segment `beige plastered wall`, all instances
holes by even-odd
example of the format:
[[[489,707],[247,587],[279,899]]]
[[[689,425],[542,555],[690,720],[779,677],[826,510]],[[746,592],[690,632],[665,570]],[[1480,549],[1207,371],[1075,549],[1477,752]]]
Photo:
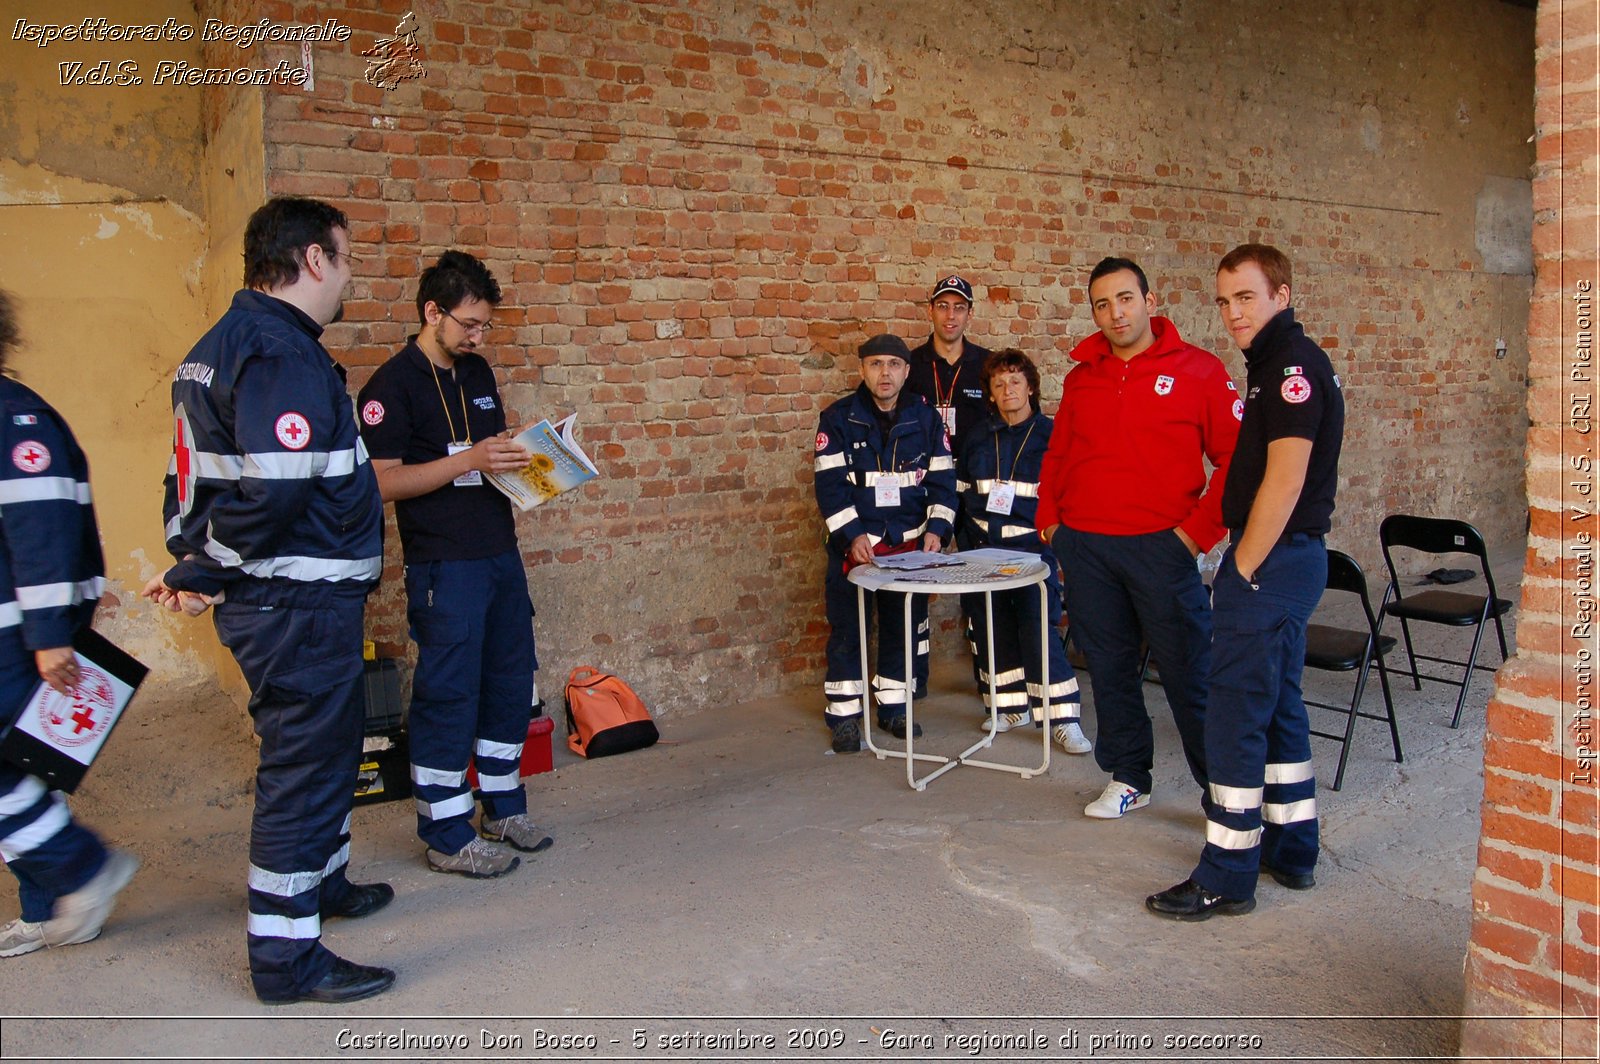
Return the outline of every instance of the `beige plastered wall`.
[[[69,422],[88,456],[107,569],[108,593],[96,625],[167,679],[209,680],[242,691],[236,667],[217,642],[210,622],[166,615],[137,598],[145,581],[168,564],[161,518],[162,479],[170,457],[170,381],[173,370],[238,286],[243,220],[263,197],[259,101],[206,96],[198,86],[153,86],[151,74],[160,59],[200,61],[199,40],[146,43],[56,41],[45,47],[12,39],[17,18],[38,24],[76,22],[88,16],[143,25],[168,20],[198,28],[200,18],[184,0],[65,4],[12,0],[0,30],[0,146],[0,281],[19,301],[24,343],[10,370],[54,405]],[[143,77],[143,84],[74,84],[106,59],[109,73]]]

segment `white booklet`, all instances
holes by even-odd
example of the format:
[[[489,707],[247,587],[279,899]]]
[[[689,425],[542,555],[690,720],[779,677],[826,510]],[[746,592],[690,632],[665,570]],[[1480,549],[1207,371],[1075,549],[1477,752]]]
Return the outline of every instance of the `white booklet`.
[[[529,510],[598,476],[598,471],[576,440],[574,429],[576,417],[574,412],[553,425],[545,418],[512,439],[532,454],[529,464],[515,473],[488,473],[489,481],[523,511]]]
[[[81,679],[69,694],[62,695],[41,681],[37,684],[9,730],[0,739],[0,759],[43,779],[53,788],[70,792],[78,786],[148,671],[146,667],[91,629],[80,630],[73,642]]]

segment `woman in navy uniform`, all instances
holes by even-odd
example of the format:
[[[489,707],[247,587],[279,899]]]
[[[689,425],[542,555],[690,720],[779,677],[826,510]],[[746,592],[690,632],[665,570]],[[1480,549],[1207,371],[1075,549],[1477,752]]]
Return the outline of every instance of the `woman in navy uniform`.
[[[1023,352],[1011,347],[991,355],[984,364],[982,379],[993,414],[987,424],[966,432],[957,464],[958,488],[976,547],[995,547],[1036,553],[1051,567],[1047,581],[1048,617],[1041,618],[1038,590],[1032,586],[992,594],[997,732],[1049,718],[1054,738],[1067,753],[1084,754],[1093,748],[1080,728],[1080,695],[1076,679],[1060,639],[1049,637],[1049,692],[1043,690],[1039,652],[1042,620],[1053,628],[1061,619],[1061,582],[1053,552],[1041,543],[1034,527],[1041,467],[1054,423],[1039,411],[1039,379],[1037,368]],[[989,699],[987,620],[982,595],[964,596],[963,610],[972,620],[973,653],[979,665],[982,697]]]
[[[72,648],[73,636],[91,623],[104,584],[104,565],[89,487],[87,461],[65,421],[37,394],[9,376],[0,379],[0,605],[0,733],[11,727],[40,679],[65,695],[77,685],[80,670]],[[0,855],[18,882],[21,916],[0,927],[0,957],[20,956],[42,948],[87,942],[98,936],[119,894],[139,865],[131,853],[107,848],[95,834],[73,820],[62,795],[36,776],[0,760]],[[4,372],[19,339],[14,303],[0,290],[0,372]]]

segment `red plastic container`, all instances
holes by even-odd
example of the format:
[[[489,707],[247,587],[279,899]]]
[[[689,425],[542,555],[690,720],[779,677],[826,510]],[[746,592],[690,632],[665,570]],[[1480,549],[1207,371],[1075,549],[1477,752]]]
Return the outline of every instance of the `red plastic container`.
[[[524,777],[540,773],[549,772],[553,770],[552,747],[553,720],[547,716],[539,716],[531,720],[520,763],[520,774]]]
[[[553,722],[548,716],[539,716],[531,719],[520,762],[520,776],[524,777],[553,770],[552,744]],[[474,764],[469,761],[467,780],[470,786],[476,790],[478,779]]]

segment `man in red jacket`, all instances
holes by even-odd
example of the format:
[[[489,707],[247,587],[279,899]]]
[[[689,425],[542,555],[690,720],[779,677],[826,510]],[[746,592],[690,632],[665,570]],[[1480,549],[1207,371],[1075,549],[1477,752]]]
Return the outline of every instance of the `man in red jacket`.
[[[1170,319],[1153,315],[1155,302],[1141,267],[1126,258],[1104,258],[1090,274],[1089,295],[1098,332],[1077,345],[1041,474],[1037,526],[1063,566],[1067,613],[1073,639],[1088,660],[1097,725],[1095,760],[1113,778],[1084,812],[1092,818],[1114,819],[1150,803],[1154,736],[1142,693],[1141,637],[1152,649],[1192,774],[1204,791],[1207,782],[1203,738],[1211,633],[1210,603],[1194,559],[1221,539],[1220,492],[1237,437],[1242,404],[1226,369],[1217,356],[1184,342]],[[1215,467],[1209,491],[1205,460]]]

